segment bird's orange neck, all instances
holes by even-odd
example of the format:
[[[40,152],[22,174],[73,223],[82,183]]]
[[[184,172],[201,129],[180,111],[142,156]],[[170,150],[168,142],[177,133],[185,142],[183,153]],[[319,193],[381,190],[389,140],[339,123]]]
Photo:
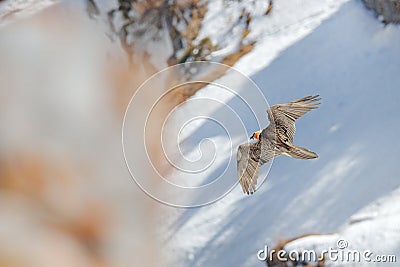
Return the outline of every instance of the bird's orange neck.
[[[252,137],[254,139],[259,140],[260,138],[261,131],[258,131],[254,133]]]

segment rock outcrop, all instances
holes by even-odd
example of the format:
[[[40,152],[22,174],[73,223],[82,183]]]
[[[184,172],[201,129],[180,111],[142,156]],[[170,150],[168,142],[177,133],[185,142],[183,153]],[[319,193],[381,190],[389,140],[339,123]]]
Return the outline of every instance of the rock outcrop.
[[[400,1],[398,0],[364,0],[365,5],[369,8],[374,10],[377,14],[382,16],[385,23],[400,23]]]

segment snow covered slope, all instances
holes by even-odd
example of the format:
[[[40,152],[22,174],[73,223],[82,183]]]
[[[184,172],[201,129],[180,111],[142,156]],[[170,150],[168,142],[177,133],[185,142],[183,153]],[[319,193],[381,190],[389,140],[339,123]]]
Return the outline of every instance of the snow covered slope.
[[[208,12],[203,22],[203,26],[199,38],[207,36],[211,38],[213,42],[225,47],[229,50],[230,45],[222,45],[228,43],[233,45],[237,45],[236,39],[240,37],[240,31],[235,27],[231,28],[229,18],[234,17],[244,8],[251,12],[253,19],[250,25],[250,33],[247,39],[257,41],[256,45],[253,51],[240,60],[235,66],[246,74],[250,75],[261,69],[271,62],[279,53],[314,30],[324,20],[337,11],[340,6],[349,0],[310,0],[274,1],[272,11],[266,16],[262,16],[266,9],[269,1],[231,1],[216,0],[209,3]],[[237,33],[227,39],[226,30],[231,30]]]
[[[325,254],[325,266],[397,266],[400,255],[400,246],[399,242],[400,236],[400,214],[399,205],[394,205],[400,201],[400,189],[398,188],[387,195],[368,205],[350,217],[349,221],[338,229],[337,233],[325,235],[314,235],[303,237],[287,243],[284,247],[284,251],[315,251],[319,257],[324,250],[336,250],[335,254]],[[347,254],[351,251],[352,254]]]
[[[280,238],[293,237],[304,233],[315,232],[325,233],[334,232],[349,219],[351,215],[376,199],[386,195],[400,185],[398,166],[399,158],[396,152],[400,145],[396,140],[400,133],[397,112],[400,94],[397,90],[400,86],[400,27],[391,25],[384,26],[371,15],[359,1],[351,1],[341,6],[338,12],[325,21],[309,35],[288,48],[266,67],[250,77],[260,86],[269,104],[282,103],[311,94],[321,94],[323,103],[319,109],[311,112],[298,121],[298,132],[295,137],[295,143],[317,152],[320,156],[317,160],[303,161],[280,157],[275,160],[267,180],[253,196],[244,196],[239,186],[219,202],[202,208],[170,211],[176,213],[172,218],[168,218],[166,244],[168,248],[165,252],[177,261],[179,266],[264,266],[258,261],[256,253],[267,244],[272,245]],[[213,131],[210,125],[204,124],[190,130],[191,137],[206,136],[215,140],[216,146],[224,147],[223,138]],[[243,59],[238,65],[241,70],[254,68],[259,62]],[[216,92],[205,88],[196,97],[215,97]],[[234,109],[240,106],[234,97],[225,103]],[[234,150],[245,136],[233,136]],[[210,110],[210,117],[216,117],[220,110]],[[261,48],[248,56],[256,59]],[[399,240],[395,238],[392,248],[399,248]],[[265,107],[255,107],[257,112],[264,112]],[[217,164],[211,167],[217,171],[222,166]],[[181,110],[188,111],[191,107],[183,105]],[[229,175],[236,180],[236,174],[233,170]],[[235,162],[235,152],[230,159]],[[385,236],[382,228],[378,234]],[[383,248],[381,252],[390,253]],[[246,125],[250,130],[253,125]]]

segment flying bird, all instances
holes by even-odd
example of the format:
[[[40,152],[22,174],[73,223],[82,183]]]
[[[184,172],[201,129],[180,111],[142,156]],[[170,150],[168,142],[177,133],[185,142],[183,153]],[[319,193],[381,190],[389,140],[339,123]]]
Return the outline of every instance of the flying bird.
[[[239,146],[237,153],[237,165],[238,177],[244,193],[249,194],[253,194],[256,190],[257,181],[260,166],[278,156],[283,155],[299,159],[313,159],[319,156],[315,153],[305,148],[293,145],[293,140],[296,130],[295,121],[310,110],[318,108],[321,99],[318,95],[301,98],[285,104],[277,104],[268,109],[267,112],[270,123],[265,129],[256,132],[249,138],[259,140],[254,143],[246,143]]]

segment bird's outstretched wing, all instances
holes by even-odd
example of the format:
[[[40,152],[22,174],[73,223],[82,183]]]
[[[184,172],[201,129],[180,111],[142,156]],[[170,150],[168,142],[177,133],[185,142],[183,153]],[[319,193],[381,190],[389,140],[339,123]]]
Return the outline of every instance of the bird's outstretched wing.
[[[267,110],[269,120],[275,124],[277,137],[284,143],[292,143],[295,132],[296,132],[295,121],[302,116],[312,109],[317,109],[321,99],[318,94],[314,96],[309,96],[298,99],[285,104],[277,104],[273,106]]]
[[[237,157],[237,165],[238,177],[244,193],[249,194],[253,194],[256,190],[257,180],[259,173],[259,168],[261,164],[254,158],[253,149],[256,143],[246,143],[238,146]]]

